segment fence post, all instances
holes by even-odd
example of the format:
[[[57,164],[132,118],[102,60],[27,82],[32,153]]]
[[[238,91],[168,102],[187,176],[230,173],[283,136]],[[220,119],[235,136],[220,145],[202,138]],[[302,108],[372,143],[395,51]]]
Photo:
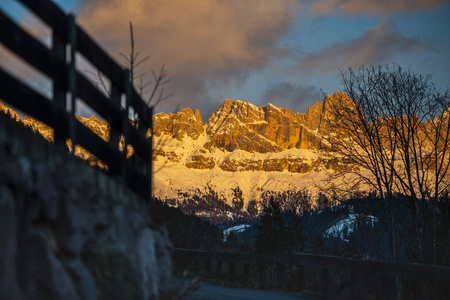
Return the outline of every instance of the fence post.
[[[123,144],[123,149],[122,160],[121,173],[123,181],[126,185],[126,165],[128,143],[128,139],[129,117],[129,106],[131,102],[132,92],[132,88],[130,80],[130,71],[127,69],[125,69],[124,74],[125,99],[125,107],[122,113],[122,131],[124,143]]]
[[[236,267],[236,263],[230,261],[229,264],[229,281],[232,283],[234,283],[236,278],[235,277],[236,272],[235,271]]]
[[[441,285],[437,285],[437,295],[438,297],[448,295],[450,295],[450,288],[448,284],[447,285],[439,284]],[[423,293],[424,286],[423,282],[421,285],[422,293]]]
[[[110,134],[109,142],[112,148],[116,149],[120,149],[120,135],[118,131],[111,126],[109,126],[109,136]],[[115,105],[120,108],[121,106],[121,93],[115,84],[111,83],[110,100],[111,98],[112,105]],[[122,170],[119,171],[122,172]]]
[[[194,259],[194,268],[195,276],[200,276],[200,257],[198,256],[197,255]]]
[[[358,296],[357,291],[357,277],[355,273],[353,272],[351,272],[350,277],[350,287],[351,299],[356,300]]]
[[[149,192],[149,201],[152,197],[152,179],[153,181],[152,175],[153,169],[152,171],[153,159],[153,106],[149,106],[148,112],[149,116],[148,117],[150,124],[149,129],[150,133],[149,140],[150,147],[149,159],[149,163],[147,167],[148,168],[148,172]],[[146,133],[144,133],[145,135],[146,137]]]
[[[265,283],[265,266],[264,264],[260,264],[258,265],[259,277],[259,283],[261,288],[264,288],[266,284]]]
[[[306,277],[306,271],[304,266],[299,265],[297,266],[298,280],[298,288],[301,292],[302,291],[305,289],[306,283],[305,285]]]
[[[245,263],[244,266],[244,270],[243,274],[244,278],[243,282],[247,282],[243,284],[246,286],[250,285],[249,284],[250,272],[250,265],[247,263]]]
[[[216,279],[219,280],[220,280],[222,271],[222,262],[221,260],[217,260],[216,275]]]
[[[325,298],[329,297],[331,293],[331,281],[330,270],[326,268],[322,268],[322,293]]]
[[[52,46],[51,50],[52,56],[57,57],[61,61],[66,62],[66,46],[64,41],[56,34],[55,30],[52,30]],[[55,83],[53,79],[53,101],[56,107],[63,109],[65,111],[67,111],[66,106],[66,91]],[[59,128],[54,128],[54,143],[57,145],[64,145],[66,136],[63,135],[59,130]]]
[[[413,286],[413,290],[414,296],[413,296],[415,300],[418,300],[423,298],[423,284],[416,279],[415,278],[412,282]]]
[[[284,277],[285,265],[280,263],[279,262],[276,266],[277,274],[277,284],[279,289],[282,289],[284,285]]]
[[[68,86],[71,97],[71,108],[69,122],[69,136],[72,142],[71,147],[72,155],[75,155],[76,134],[75,130],[75,126],[76,100],[77,95],[76,86],[76,74],[75,63],[77,44],[77,38],[76,33],[77,31],[75,22],[75,18],[72,14],[68,14],[68,26],[70,49],[70,61],[68,73]]]
[[[210,278],[211,274],[211,262],[209,259],[204,261],[205,274],[207,278]]]
[[[379,276],[379,285],[377,289],[376,294],[377,299],[385,299],[390,293],[391,288],[388,286],[389,282],[386,276]],[[394,291],[396,291],[396,288],[394,284]]]

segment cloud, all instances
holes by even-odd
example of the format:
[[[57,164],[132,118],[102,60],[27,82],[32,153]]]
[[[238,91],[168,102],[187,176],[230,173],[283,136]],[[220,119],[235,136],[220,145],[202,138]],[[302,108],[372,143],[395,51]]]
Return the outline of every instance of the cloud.
[[[414,12],[434,8],[441,4],[448,2],[448,0],[394,0],[396,1],[388,0],[318,0],[312,2],[309,8],[310,12],[317,15],[326,15],[338,12],[342,12],[351,15],[361,14],[368,15],[386,15],[395,12]]]
[[[148,65],[158,70],[160,64],[165,63],[172,82],[165,88],[175,95],[166,103],[162,104],[163,108],[175,107],[171,103],[178,103],[183,107],[188,106],[195,107],[208,101],[209,87],[215,84],[231,84],[244,81],[249,71],[260,69],[268,64],[269,58],[277,54],[281,50],[277,48],[277,44],[293,22],[298,2],[294,0],[268,1],[248,0],[244,1],[200,0],[147,0],[86,0],[77,21],[108,49],[110,53],[117,57],[117,53],[129,53],[129,21],[133,22],[136,45],[142,56],[151,55],[151,63],[140,68],[149,74]]]
[[[409,38],[404,36],[397,30],[392,22],[385,22],[367,30],[363,36],[349,41],[335,43],[334,45],[328,47],[317,53],[305,53],[301,54],[300,63],[293,68],[298,70],[302,69],[320,71],[324,73],[332,72],[348,66],[358,67],[362,65],[376,65],[395,60],[396,55],[405,53],[422,47],[425,44],[416,38]]]
[[[306,112],[306,109],[316,102],[322,100],[322,95],[318,88],[311,85],[300,85],[294,86],[293,84],[286,82],[279,82],[271,87],[266,89],[262,97],[263,101],[272,103],[274,105],[280,107],[284,107],[292,110],[295,112],[299,112],[303,113]]]

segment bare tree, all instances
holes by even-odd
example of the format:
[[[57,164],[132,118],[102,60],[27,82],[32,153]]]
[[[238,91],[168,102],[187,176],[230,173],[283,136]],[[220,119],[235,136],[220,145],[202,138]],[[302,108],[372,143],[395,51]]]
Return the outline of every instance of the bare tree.
[[[146,79],[147,74],[144,72],[138,72],[138,69],[146,62],[150,59],[150,56],[141,57],[140,52],[136,50],[133,25],[131,21],[129,24],[130,44],[130,51],[128,55],[121,52],[119,54],[122,58],[124,62],[123,67],[129,70],[131,84],[138,92],[141,97],[149,107],[153,107],[172,96],[172,94],[165,95],[164,85],[170,82],[170,79],[168,79],[164,64],[162,64],[158,72],[151,70],[153,81]],[[88,72],[94,77],[97,84],[106,95],[111,96],[111,89],[100,70],[96,72]],[[137,112],[134,112],[130,120],[133,126],[139,127],[140,121]],[[120,151],[123,151],[125,143],[123,136],[121,136],[118,142]],[[135,150],[129,145],[127,145],[127,157],[131,157]],[[156,145],[151,144],[153,148],[160,148],[163,143],[164,145],[164,140],[160,140]],[[149,131],[146,134],[148,138],[154,134]]]
[[[361,67],[357,72],[350,69],[341,72],[343,87],[349,98],[344,98],[327,104],[330,111],[328,122],[333,132],[330,139],[333,148],[341,155],[360,168],[353,168],[346,172],[352,174],[356,185],[364,183],[377,193],[382,200],[389,220],[391,248],[393,260],[399,261],[397,228],[397,221],[394,211],[395,194],[405,194],[415,233],[415,242],[418,248],[418,261],[423,262],[424,230],[427,222],[436,222],[436,210],[438,199],[449,188],[450,144],[450,133],[449,110],[450,102],[449,91],[441,92],[431,83],[431,76],[421,76],[408,69],[404,70],[398,64],[365,68]],[[434,228],[434,262],[436,262],[436,241]]]
[[[343,87],[349,98],[344,97],[339,101],[329,101],[327,108],[330,112],[328,121],[332,131],[330,139],[333,148],[341,155],[360,168],[349,168],[346,173],[351,173],[354,185],[366,184],[381,198],[388,223],[391,253],[394,263],[399,261],[399,252],[398,219],[395,212],[396,194],[404,194],[413,225],[413,243],[417,251],[417,262],[424,262],[424,254],[425,228],[433,223],[432,240],[433,263],[436,263],[436,211],[439,198],[449,187],[448,171],[450,164],[450,133],[449,110],[450,102],[449,91],[442,92],[436,89],[431,80],[431,76],[422,76],[394,64],[385,66],[369,67],[362,67],[355,71],[350,68],[341,71]],[[398,299],[402,294],[402,286],[397,278],[396,283]],[[345,176],[346,174],[334,175]]]
[[[150,56],[140,57],[140,52],[136,50],[135,45],[134,32],[132,22],[129,23],[130,37],[130,53],[127,55],[121,52],[119,54],[123,59],[124,63],[123,67],[130,71],[130,81],[132,85],[138,92],[141,97],[145,101],[148,106],[155,106],[173,95],[171,94],[165,95],[164,86],[171,81],[167,77],[167,73],[165,69],[165,64],[162,64],[158,72],[151,70],[153,80],[145,80],[147,73],[145,72],[139,73],[138,70],[142,65],[150,59]],[[98,69],[96,73],[88,71],[95,79],[105,94],[109,96],[111,95],[110,89],[102,73]],[[135,113],[132,119],[137,120],[138,116]]]
[[[132,86],[136,88],[139,92],[139,94],[145,101],[147,105],[153,107],[172,96],[172,94],[165,95],[164,86],[171,81],[167,77],[167,73],[165,69],[165,65],[162,64],[157,74],[154,70],[151,70],[153,81],[144,81],[145,79],[146,73],[138,73],[138,68],[145,62],[150,59],[150,56],[146,56],[140,59],[140,52],[135,50],[135,45],[134,32],[132,22],[129,23],[130,35],[130,52],[128,56],[123,53],[118,54],[124,58],[126,68],[130,70],[130,79]],[[166,141],[165,139],[161,139],[155,146],[152,140],[152,149],[156,149],[161,148]],[[134,126],[139,127],[139,119],[137,113],[135,113],[132,122]],[[147,132],[147,137],[151,137],[153,140],[154,132]],[[163,168],[164,165],[152,172],[156,173]],[[148,97],[144,97],[147,93]],[[146,90],[150,87],[149,91]]]
[[[148,106],[149,105],[155,106],[171,96],[171,94],[167,95],[164,94],[164,85],[171,81],[168,79],[164,63],[157,74],[153,69],[152,71],[153,81],[144,81],[145,73],[137,73],[138,68],[145,62],[150,59],[150,56],[145,56],[144,58],[140,58],[140,52],[135,50],[134,32],[132,22],[130,22],[130,52],[128,56],[123,53],[119,53],[127,64],[124,66],[130,70],[130,80],[133,86],[137,88],[141,97],[145,98],[146,89],[153,84],[148,97],[145,100]]]

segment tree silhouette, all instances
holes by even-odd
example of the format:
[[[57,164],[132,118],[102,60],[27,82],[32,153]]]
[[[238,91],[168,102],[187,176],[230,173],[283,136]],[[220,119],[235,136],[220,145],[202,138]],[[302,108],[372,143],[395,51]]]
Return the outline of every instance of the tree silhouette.
[[[397,64],[373,67],[361,67],[357,72],[350,69],[341,72],[344,90],[350,98],[343,97],[338,101],[328,101],[326,105],[329,112],[327,121],[333,132],[330,139],[333,148],[342,156],[358,168],[352,168],[345,174],[341,172],[340,177],[352,173],[352,186],[363,184],[376,191],[382,201],[389,225],[392,258],[396,263],[399,259],[399,237],[397,231],[399,221],[394,213],[397,193],[405,196],[413,224],[415,246],[419,249],[416,261],[424,262],[425,229],[428,223],[433,224],[431,232],[434,251],[432,262],[436,263],[437,207],[439,197],[449,188],[450,150],[450,124],[449,119],[450,93],[448,89],[444,93],[434,87],[430,76],[421,76],[408,69],[404,69]]]
[[[262,214],[260,218],[261,224],[257,226],[258,230],[258,233],[256,237],[256,242],[255,244],[256,252],[261,253],[275,253],[282,252],[286,249],[285,240],[284,242],[285,231],[283,217],[281,207],[278,201],[275,200],[274,197],[270,197],[268,202],[264,205],[262,210]]]
[[[256,216],[258,214],[258,210],[256,201],[252,199],[247,203],[246,210],[250,216]]]
[[[358,241],[358,237],[356,233],[356,231],[351,231],[348,237],[348,241],[345,244],[342,251],[342,256],[343,256],[356,259],[361,259],[362,257],[362,253],[361,248]]]
[[[419,75],[396,64],[383,66],[371,67],[361,67],[357,72],[350,69],[341,72],[344,91],[349,98],[342,95],[340,101],[329,101],[325,103],[329,112],[327,121],[333,133],[329,138],[333,148],[342,156],[357,167],[349,169],[347,173],[351,173],[349,185],[356,186],[363,184],[376,191],[383,204],[383,209],[388,221],[391,257],[394,262],[398,262],[401,258],[399,250],[400,246],[399,225],[401,221],[395,214],[397,195],[401,194],[406,201],[412,222],[413,244],[418,250],[414,261],[424,263],[426,258],[425,253],[427,238],[427,228],[431,222],[432,257],[430,263],[437,263],[437,208],[440,196],[449,189],[450,149],[450,124],[449,117],[450,93],[448,89],[443,92],[437,89],[431,81],[431,75],[425,76]],[[396,278],[397,298],[402,298],[401,282]],[[349,175],[342,173],[338,176]]]
[[[304,251],[304,245],[307,238],[303,233],[304,227],[302,223],[302,217],[294,211],[289,211],[285,213],[287,218],[286,237],[286,242],[289,250],[296,252],[300,252]]]
[[[241,211],[244,205],[244,202],[242,190],[241,190],[238,185],[237,187],[232,189],[233,193],[233,197],[232,201],[233,207],[236,211]]]

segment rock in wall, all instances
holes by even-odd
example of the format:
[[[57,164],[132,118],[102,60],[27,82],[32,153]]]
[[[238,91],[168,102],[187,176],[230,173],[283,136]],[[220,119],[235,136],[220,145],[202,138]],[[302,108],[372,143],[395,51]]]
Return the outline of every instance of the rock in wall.
[[[30,299],[41,300],[150,299],[165,299],[170,297],[171,282],[171,244],[164,226],[153,221],[151,214],[151,206],[144,200],[124,187],[115,179],[97,169],[93,168],[59,148],[50,144],[37,135],[13,121],[0,116],[0,300]]]

